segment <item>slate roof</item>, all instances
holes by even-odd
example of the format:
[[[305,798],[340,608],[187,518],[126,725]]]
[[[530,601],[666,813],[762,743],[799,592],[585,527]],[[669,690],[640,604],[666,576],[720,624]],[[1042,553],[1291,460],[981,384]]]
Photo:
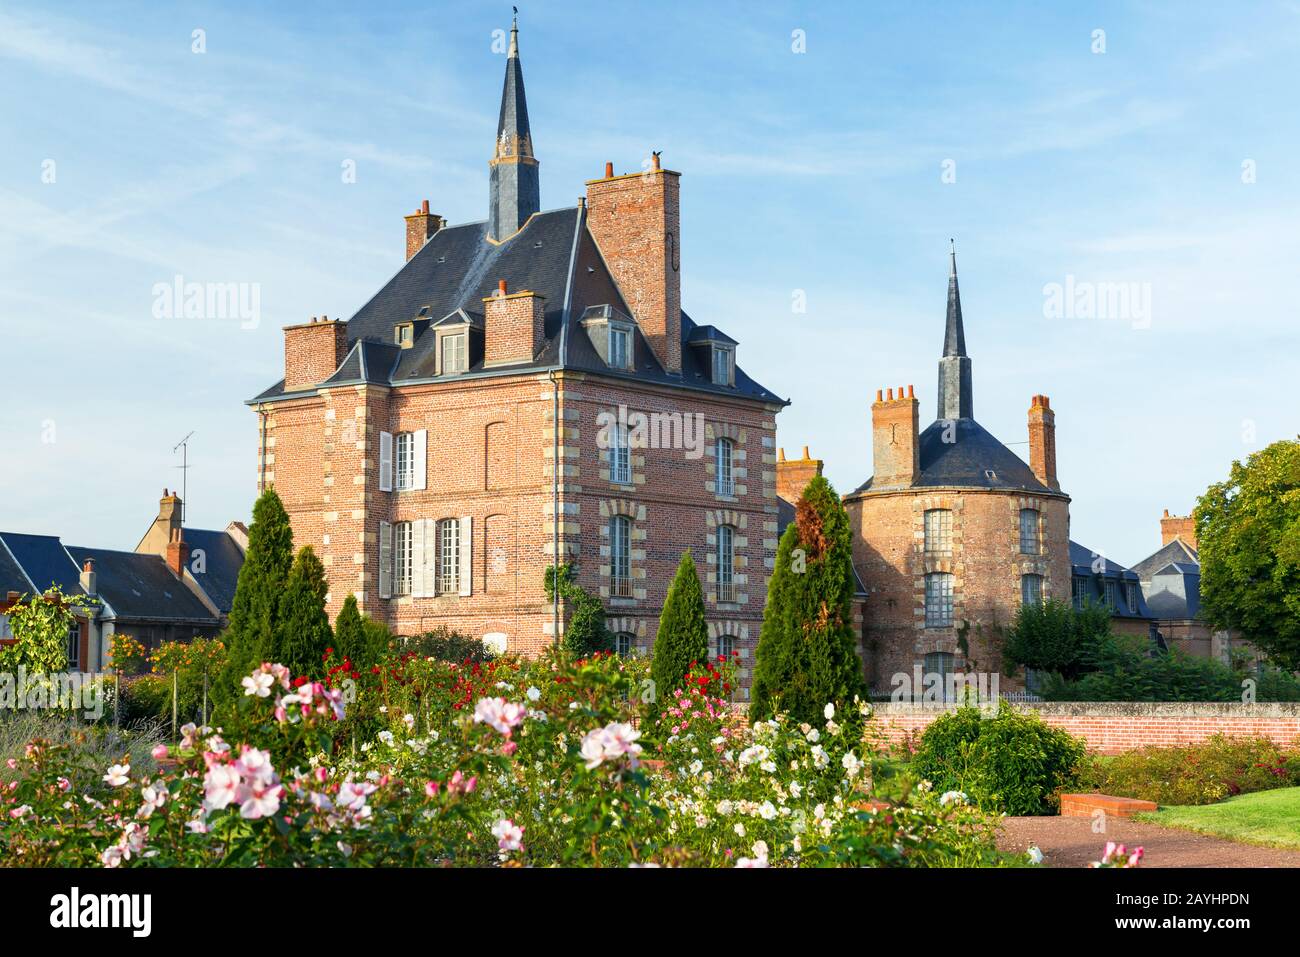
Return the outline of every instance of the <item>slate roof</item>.
[[[239,573],[244,560],[244,552],[230,535],[224,531],[185,528],[182,535],[191,548],[190,570],[198,584],[223,614],[230,614]],[[203,550],[203,571],[196,571],[195,551]]]
[[[585,224],[585,208],[575,207],[537,213],[516,235],[501,243],[488,241],[486,221],[442,228],[350,318],[347,328],[352,347],[328,385],[368,382],[399,385],[435,379],[435,337],[432,325],[461,308],[476,322],[483,322],[484,299],[496,291],[499,278],[506,278],[512,291],[531,290],[544,297],[544,345],[533,362],[486,370],[479,354],[462,378],[566,369],[594,372],[783,404],[788,403],[736,368],[734,386],[713,385],[707,350],[686,346],[704,335],[731,341],[711,326],[699,326],[682,311],[683,367],[680,377],[666,374],[638,327],[636,334],[637,369],[627,372],[612,370],[603,361],[578,321],[586,307],[607,304],[631,314]],[[394,326],[416,320],[414,345],[405,350],[394,345]],[[250,401],[249,405],[284,397],[283,379]]]
[[[1154,574],[1173,562],[1185,563],[1199,566],[1198,552],[1179,539],[1175,539],[1132,567],[1144,582],[1149,581]]]
[[[30,592],[32,587],[21,567],[11,555],[0,538],[0,601],[3,601],[10,592],[25,594]]]
[[[1039,481],[1027,463],[998,440],[972,418],[955,419],[955,441],[945,443],[944,436],[948,423],[938,419],[921,433],[919,440],[920,475],[913,487],[932,487],[947,486],[968,488],[1022,490],[1042,494],[1062,494],[1053,492]],[[870,491],[873,479],[869,479],[852,494]]]
[[[79,586],[80,565],[70,556],[57,537],[3,532],[0,537],[8,551],[30,580],[31,585],[25,585],[22,591],[30,591],[32,585],[42,592],[57,584],[65,595],[84,594]]]
[[[1112,610],[1113,616],[1150,619],[1155,616],[1147,603],[1136,572],[1098,554],[1094,550],[1070,539],[1069,554],[1074,577],[1091,579],[1097,586],[1094,597],[1100,601],[1104,598],[1104,589],[1099,582],[1108,579],[1121,583],[1136,585],[1136,608],[1129,607],[1127,588],[1116,588],[1116,605]]]
[[[217,621],[190,588],[175,577],[162,558],[157,555],[70,546],[66,549],[80,567],[87,557],[95,560],[96,586],[99,594],[108,604],[118,619],[143,619],[165,621],[189,621],[213,625]]]
[[[1144,589],[1147,603],[1153,614],[1160,619],[1182,620],[1199,618],[1200,602],[1199,590],[1200,584],[1200,564],[1173,562],[1153,574]]]

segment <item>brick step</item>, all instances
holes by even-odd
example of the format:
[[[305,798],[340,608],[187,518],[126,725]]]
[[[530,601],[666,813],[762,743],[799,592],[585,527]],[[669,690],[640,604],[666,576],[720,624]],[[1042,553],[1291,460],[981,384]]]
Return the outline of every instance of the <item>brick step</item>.
[[[1095,811],[1100,810],[1109,815],[1120,817],[1130,817],[1138,813],[1158,810],[1157,803],[1138,799],[1113,796],[1097,793],[1061,794],[1061,816],[1070,816],[1091,817]]]

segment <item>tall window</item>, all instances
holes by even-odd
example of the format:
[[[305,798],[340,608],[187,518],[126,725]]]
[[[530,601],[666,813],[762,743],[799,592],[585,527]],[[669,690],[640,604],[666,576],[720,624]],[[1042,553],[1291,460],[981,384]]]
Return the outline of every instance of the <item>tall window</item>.
[[[935,652],[924,655],[924,679],[927,685],[932,680],[930,676],[938,675],[938,687],[941,691],[944,700],[949,700],[950,683],[947,676],[955,673],[955,657],[952,653],[944,652]]]
[[[1035,574],[1026,574],[1021,576],[1021,602],[1026,605],[1041,605],[1043,576]]]
[[[952,625],[953,615],[953,575],[949,573],[930,573],[925,576],[925,627],[948,627]]]
[[[627,369],[630,365],[630,331],[624,328],[611,326],[609,330],[609,364],[612,368],[621,369]]]
[[[632,479],[630,459],[629,437],[625,426],[617,423],[611,433],[611,446],[609,451],[610,461],[610,480],[615,483],[622,484],[632,484]]]
[[[415,486],[415,438],[414,433],[407,432],[394,435],[396,472],[395,477],[395,486],[397,490],[409,490]]]
[[[1136,583],[1132,582],[1125,582],[1125,588],[1126,600],[1130,613],[1137,614],[1139,609],[1138,600],[1138,587]]]
[[[717,528],[717,568],[718,600],[724,602],[733,602],[736,598],[734,579],[734,527],[723,525]]]
[[[733,354],[731,350],[727,348],[715,347],[712,351],[712,380],[714,384],[730,385],[732,382]]]
[[[619,632],[614,635],[614,651],[620,656],[625,657],[630,656],[633,652],[635,647],[633,634],[623,632]]]
[[[81,666],[80,655],[80,644],[81,630],[79,622],[74,621],[69,628],[67,639],[68,639],[68,671],[79,671]]]
[[[730,497],[735,495],[733,460],[734,456],[734,447],[732,441],[726,438],[720,438],[716,440],[715,452],[717,484],[717,495]]]
[[[1105,603],[1109,609],[1113,610],[1117,608],[1118,604],[1117,589],[1117,583],[1113,580],[1107,579],[1104,583],[1104,587]]]
[[[628,516],[614,516],[610,525],[611,563],[611,596],[629,598],[633,595],[631,579],[631,542],[632,522]]]
[[[933,553],[946,554],[951,552],[952,524],[952,511],[944,509],[932,509],[924,512],[924,549],[926,553]]]
[[[442,519],[435,524],[436,542],[436,586],[435,590],[437,594],[458,594],[460,585],[460,521],[456,519]]]
[[[734,636],[728,635],[720,635],[718,638],[718,653],[719,657],[730,659],[735,654],[735,640]]]
[[[1092,582],[1090,578],[1083,576],[1073,576],[1072,581],[1072,598],[1073,604],[1076,609],[1082,610],[1093,595]]]
[[[441,359],[442,371],[443,375],[464,373],[467,369],[467,335],[463,333],[444,336],[441,341],[442,354]]]
[[[408,595],[412,592],[413,567],[413,526],[409,521],[393,525],[393,560],[394,566],[393,595]]]
[[[1019,514],[1020,552],[1024,554],[1036,555],[1041,553],[1040,534],[1040,517],[1038,509],[1021,509]]]

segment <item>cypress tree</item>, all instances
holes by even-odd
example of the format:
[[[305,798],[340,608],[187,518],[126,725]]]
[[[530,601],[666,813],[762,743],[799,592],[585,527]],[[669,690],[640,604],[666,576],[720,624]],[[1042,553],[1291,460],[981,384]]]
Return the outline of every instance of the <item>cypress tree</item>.
[[[280,601],[275,635],[269,659],[287,666],[294,677],[304,675],[319,679],[323,672],[323,656],[334,638],[325,609],[325,599],[328,589],[323,565],[310,546],[305,546],[295,559]]]
[[[692,663],[708,661],[708,634],[703,593],[691,552],[688,548],[683,554],[667,595],[653,647],[652,675],[658,700],[665,702],[675,689],[680,687]]]
[[[292,531],[289,518],[276,492],[269,488],[256,501],[248,536],[248,548],[239,574],[228,625],[223,637],[227,652],[227,665],[213,689],[214,696],[218,701],[240,694],[239,681],[263,660],[262,653],[272,645],[281,597],[293,562]]]
[[[849,516],[829,482],[819,475],[808,484],[796,507],[796,519],[781,538],[769,587],[751,687],[750,716],[755,722],[786,710],[794,721],[819,721],[826,704],[848,705],[855,695],[867,695],[851,617],[851,600],[854,590]]]
[[[369,667],[373,663],[367,647],[367,638],[364,623],[354,594],[349,593],[336,620],[334,628],[334,641],[335,657],[340,662],[346,658],[358,669]]]

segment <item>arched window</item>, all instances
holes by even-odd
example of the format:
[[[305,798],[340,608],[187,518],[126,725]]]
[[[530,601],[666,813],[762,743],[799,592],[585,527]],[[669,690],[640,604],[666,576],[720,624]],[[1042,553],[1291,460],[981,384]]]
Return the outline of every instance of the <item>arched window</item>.
[[[1019,511],[1020,550],[1021,554],[1039,555],[1041,550],[1040,515],[1037,509],[1026,508]]]
[[[717,530],[717,548],[716,557],[718,602],[734,602],[736,598],[734,578],[734,527],[722,524]]]
[[[616,597],[629,598],[633,596],[630,565],[632,522],[628,516],[615,516],[610,523],[611,575],[611,596]]]
[[[953,574],[937,572],[925,575],[925,627],[951,627],[953,618]]]
[[[717,438],[715,446],[716,485],[718,496],[732,497],[735,493],[734,476],[734,446],[732,440],[727,438]]]

